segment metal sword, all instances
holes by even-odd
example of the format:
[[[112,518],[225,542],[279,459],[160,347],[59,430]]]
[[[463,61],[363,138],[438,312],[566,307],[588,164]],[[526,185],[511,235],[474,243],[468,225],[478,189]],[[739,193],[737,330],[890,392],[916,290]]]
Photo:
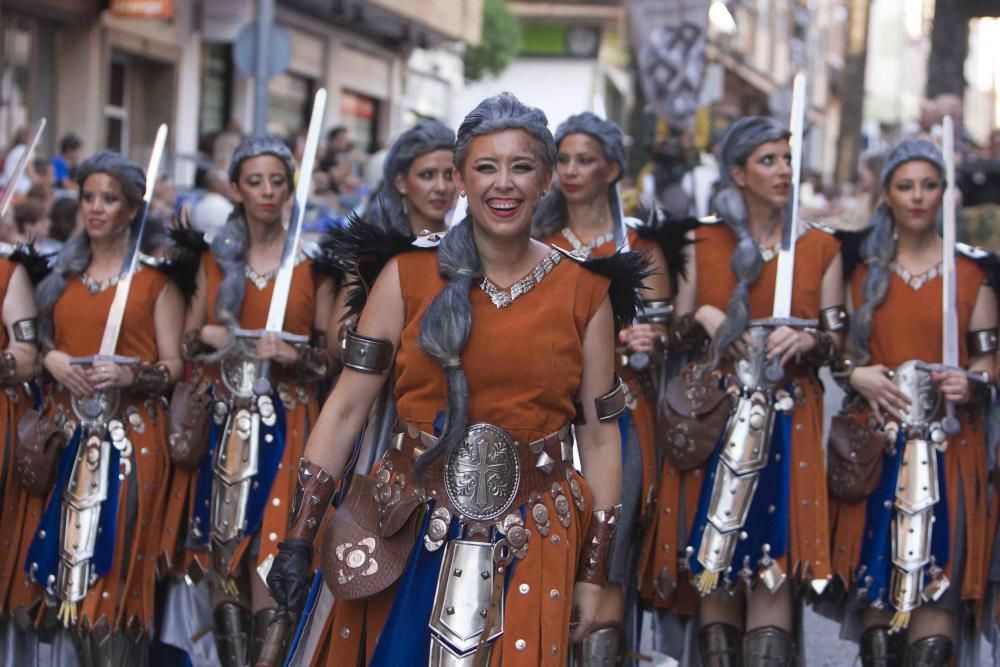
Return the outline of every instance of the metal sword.
[[[946,115],[943,119],[943,150],[946,174],[946,188],[942,202],[943,213],[942,308],[942,365],[950,369],[959,369],[959,351],[958,328],[955,248],[956,244],[956,197],[954,151],[954,126],[952,116]],[[951,402],[946,402],[946,415],[942,422],[942,428],[948,435],[956,435],[960,430],[960,424],[955,414],[955,405]]]
[[[168,133],[167,124],[161,124],[157,131],[146,174],[146,187],[143,199],[143,207],[135,233],[135,245],[131,252],[125,254],[114,297],[110,308],[98,354],[85,357],[70,358],[70,364],[91,366],[98,361],[108,361],[122,365],[139,363],[139,358],[116,355],[117,344],[123,322],[131,284],[139,260],[141,243]],[[96,397],[73,402],[85,414],[97,417],[102,410],[97,409],[100,403],[100,398]],[[83,419],[83,414],[77,414]]]
[[[22,176],[43,132],[47,122],[46,118],[42,117],[37,122],[33,130],[25,151],[20,158],[12,174],[5,187],[2,199],[0,199],[0,220],[6,212],[14,196],[14,188]]]
[[[327,96],[326,88],[320,88],[315,94],[303,157],[300,167],[293,208],[280,265],[275,279],[265,329],[256,331],[238,330],[234,334],[239,338],[259,338],[266,334],[272,334],[289,343],[302,344],[310,342],[308,336],[292,334],[283,331],[289,295],[298,252],[306,206],[311,184],[311,179],[322,128]],[[270,360],[263,360],[259,367],[253,389],[257,397],[268,394],[272,391],[269,376],[271,364]]]

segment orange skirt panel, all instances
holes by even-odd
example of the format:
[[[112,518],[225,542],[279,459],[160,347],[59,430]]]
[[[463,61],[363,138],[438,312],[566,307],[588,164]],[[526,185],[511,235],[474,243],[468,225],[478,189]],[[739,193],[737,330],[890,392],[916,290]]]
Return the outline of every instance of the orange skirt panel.
[[[23,571],[23,561],[18,561],[23,528],[33,505],[40,506],[42,501],[27,494],[19,484],[13,458],[16,441],[16,429],[23,412],[31,407],[32,397],[20,387],[0,392],[0,426],[3,430],[4,443],[0,450],[0,471],[6,471],[2,484],[0,511],[0,618],[10,610],[8,602],[11,589],[26,576]],[[35,506],[34,512],[41,511]]]
[[[560,525],[550,493],[543,494],[543,500],[552,518],[550,535],[542,537],[532,525],[527,555],[517,562],[505,598],[503,634],[494,645],[490,665],[507,667],[564,666],[568,656],[570,622],[577,564],[583,533],[592,511],[592,501],[589,488],[579,476],[585,499],[584,511],[579,511],[571,501],[569,528]],[[329,616],[312,662],[313,666],[338,667],[367,662],[373,653],[392,606],[396,591],[394,586],[372,598],[362,601],[337,601]],[[566,498],[572,498],[568,483],[561,481]],[[424,548],[421,538],[414,548]],[[361,637],[366,638],[365,646],[361,646]]]

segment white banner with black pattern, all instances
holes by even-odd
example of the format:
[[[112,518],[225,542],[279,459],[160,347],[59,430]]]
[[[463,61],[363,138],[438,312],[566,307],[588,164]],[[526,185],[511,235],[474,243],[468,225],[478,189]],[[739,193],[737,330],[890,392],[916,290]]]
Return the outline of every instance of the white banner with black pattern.
[[[697,109],[700,89],[703,77],[710,0],[631,0],[630,6],[632,43],[636,53],[639,76],[646,100],[657,116],[669,122],[687,124]]]

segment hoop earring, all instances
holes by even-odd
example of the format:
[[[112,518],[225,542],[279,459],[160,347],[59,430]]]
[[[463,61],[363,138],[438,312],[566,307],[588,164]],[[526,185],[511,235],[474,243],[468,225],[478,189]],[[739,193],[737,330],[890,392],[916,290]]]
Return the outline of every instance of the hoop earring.
[[[402,204],[402,208],[404,215],[408,215],[408,207],[407,200],[405,197],[401,199]]]

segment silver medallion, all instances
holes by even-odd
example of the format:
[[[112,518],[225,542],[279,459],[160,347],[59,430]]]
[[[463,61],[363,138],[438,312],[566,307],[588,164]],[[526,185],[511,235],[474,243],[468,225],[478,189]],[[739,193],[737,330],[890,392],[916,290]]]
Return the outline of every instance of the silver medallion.
[[[506,511],[516,498],[520,483],[520,469],[518,455],[512,439],[503,430],[488,424],[475,424],[467,430],[461,443],[449,455],[445,464],[445,485],[448,496],[455,508],[469,518],[484,520],[495,519]]]

